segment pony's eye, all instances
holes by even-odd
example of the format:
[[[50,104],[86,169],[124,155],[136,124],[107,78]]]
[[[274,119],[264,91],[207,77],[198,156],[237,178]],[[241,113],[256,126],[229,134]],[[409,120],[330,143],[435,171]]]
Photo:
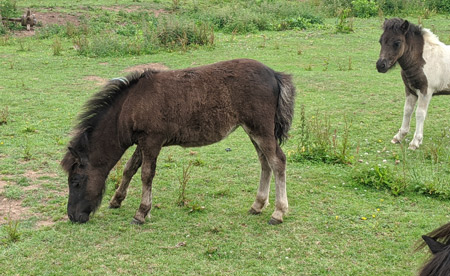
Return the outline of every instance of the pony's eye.
[[[393,48],[398,48],[400,46],[401,42],[399,41],[395,41],[393,45],[395,47]]]
[[[80,185],[81,180],[81,176],[79,175],[75,175],[71,177],[70,182],[71,186],[74,187],[79,187]]]

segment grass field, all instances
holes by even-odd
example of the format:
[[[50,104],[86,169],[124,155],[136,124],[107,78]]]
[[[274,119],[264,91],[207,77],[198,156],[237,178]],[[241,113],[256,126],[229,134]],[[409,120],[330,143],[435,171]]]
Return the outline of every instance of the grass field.
[[[61,32],[42,37],[45,26],[38,26],[35,36],[26,36],[24,31],[0,36],[0,265],[1,275],[333,275],[414,275],[429,254],[426,250],[414,252],[415,244],[422,235],[449,221],[450,207],[450,148],[448,111],[450,107],[449,97],[434,97],[431,103],[425,126],[423,147],[416,151],[406,150],[407,144],[393,145],[389,142],[400,126],[403,109],[404,90],[399,67],[386,74],[377,73],[375,66],[379,50],[381,18],[353,19],[353,33],[336,33],[337,19],[323,16],[323,24],[280,31],[263,30],[243,33],[214,31],[214,44],[175,47],[168,50],[157,49],[151,54],[132,55],[128,54],[84,55],[75,47],[77,39]],[[275,226],[267,225],[274,204],[274,186],[271,190],[271,204],[259,217],[246,214],[255,197],[259,176],[259,163],[253,147],[245,133],[239,129],[222,142],[203,148],[165,147],[160,155],[153,187],[153,210],[143,226],[130,225],[130,221],[140,202],[141,179],[137,174],[130,186],[128,197],[118,210],[107,209],[120,169],[111,173],[101,207],[86,224],[73,224],[67,221],[67,178],[59,166],[77,116],[86,100],[99,89],[105,80],[128,74],[125,70],[136,65],[155,64],[173,69],[197,66],[234,58],[250,58],[258,60],[276,70],[292,74],[297,90],[296,111],[290,139],[282,148],[288,156],[287,185],[290,210],[283,224]],[[55,12],[89,18],[104,16],[105,27],[124,18],[117,7],[129,8],[131,15],[142,9],[170,11],[176,1],[97,1],[33,1],[26,2],[41,14]],[[308,124],[311,136],[325,125],[327,121],[338,145],[347,141],[346,162],[318,162],[297,158],[301,153],[302,122]],[[432,29],[444,42],[450,43],[450,30],[447,17],[433,14],[427,19],[420,19],[425,27]],[[183,170],[191,162],[191,177],[186,188],[187,207],[179,207],[176,202],[180,194],[179,179]],[[375,183],[368,181],[380,167],[382,179]],[[200,5],[212,6],[215,1],[192,1]],[[411,22],[418,23],[418,16],[406,16]],[[131,148],[123,158],[123,165],[132,153]],[[306,116],[300,116],[302,108]]]

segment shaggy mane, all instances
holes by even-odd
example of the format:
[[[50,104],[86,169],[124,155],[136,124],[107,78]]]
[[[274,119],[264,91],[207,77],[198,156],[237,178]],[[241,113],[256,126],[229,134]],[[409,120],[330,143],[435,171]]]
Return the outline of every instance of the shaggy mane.
[[[121,95],[128,92],[130,88],[138,82],[142,78],[151,78],[152,75],[160,72],[149,69],[143,72],[134,72],[125,77],[117,78],[109,80],[107,84],[98,92],[94,95],[84,104],[82,113],[77,117],[78,123],[72,132],[72,137],[68,147],[77,148],[83,147],[83,138],[85,137],[89,138],[93,129],[95,129],[102,116],[105,114]],[[68,149],[61,163],[62,168],[67,172],[69,172],[75,162],[75,158]]]
[[[406,21],[400,18],[393,18],[391,19],[385,20],[384,24],[383,25],[383,29],[384,31],[389,30],[394,32],[395,33],[402,33],[401,26],[401,25]],[[407,34],[411,34],[420,35],[422,34],[422,27],[409,22],[410,25]]]

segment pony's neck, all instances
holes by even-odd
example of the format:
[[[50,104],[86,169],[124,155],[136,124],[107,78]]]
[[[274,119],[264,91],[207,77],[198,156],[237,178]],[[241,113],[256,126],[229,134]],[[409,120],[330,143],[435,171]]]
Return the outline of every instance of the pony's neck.
[[[417,34],[413,32],[409,32],[406,37],[406,47],[404,53],[401,58],[398,59],[398,62],[404,72],[416,72],[417,70],[422,68],[426,61],[423,59],[424,39],[423,34]]]
[[[89,162],[92,167],[97,170],[106,178],[109,172],[119,160],[123,154],[130,145],[126,146],[120,143],[119,135],[118,133],[117,118],[112,118],[108,119],[104,119],[102,123],[98,125],[96,129],[93,131],[89,140]]]

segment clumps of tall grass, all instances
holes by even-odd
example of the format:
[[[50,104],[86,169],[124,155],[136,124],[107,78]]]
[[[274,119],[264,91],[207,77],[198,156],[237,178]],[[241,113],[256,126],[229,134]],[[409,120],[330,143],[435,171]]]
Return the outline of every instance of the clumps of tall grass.
[[[281,31],[295,29],[306,29],[312,27],[323,25],[323,19],[313,14],[305,3],[294,1],[289,2],[257,1],[239,1],[231,5],[224,3],[218,6],[204,7],[200,10],[197,6],[190,10],[186,10],[184,13],[189,16],[213,25],[215,29],[227,33],[237,33],[242,34],[260,31]]]
[[[177,205],[180,206],[185,206],[188,204],[188,200],[186,196],[186,188],[188,183],[190,179],[191,170],[193,163],[189,162],[187,166],[183,166],[182,171],[182,175],[178,178],[179,184],[179,195],[177,201]]]
[[[9,115],[10,115],[8,106],[6,106],[1,109],[0,110],[0,126],[5,124],[6,125],[8,123],[9,119]]]
[[[387,190],[395,196],[398,196],[405,192],[407,186],[407,182],[403,175],[398,173],[399,172],[390,166],[378,164],[374,166],[367,166],[359,167],[354,170],[352,174],[352,180],[357,184],[374,188]]]
[[[405,141],[400,144],[401,154],[394,154],[395,166],[384,160],[375,165],[356,163],[351,173],[351,179],[354,184],[386,190],[395,196],[408,192],[413,192],[446,200],[450,199],[450,140],[450,132],[448,129],[443,131],[441,136],[422,145],[420,149],[413,151],[407,150],[407,144]]]
[[[3,226],[6,231],[6,236],[1,238],[0,240],[0,244],[7,245],[17,242],[20,240],[21,234],[18,229],[19,223],[17,220],[13,220],[9,214],[4,219],[8,222]]]
[[[105,26],[104,30],[100,31],[89,23],[78,26],[68,24],[64,27],[59,26],[49,27],[40,33],[40,37],[44,38],[55,35],[66,37],[72,40],[74,47],[80,55],[94,57],[122,56],[152,54],[161,51],[171,51],[178,50],[187,51],[188,49],[203,46],[213,46],[215,42],[215,37],[213,28],[209,25],[205,23],[196,23],[191,20],[179,19],[174,17],[168,18],[160,15],[159,19],[143,17],[141,21],[137,24],[128,22],[113,30],[109,27]]]
[[[450,129],[445,129],[438,138],[430,141],[426,144],[422,145],[421,150],[416,153],[415,159],[410,161],[408,168],[410,175],[411,184],[416,192],[429,196],[445,199],[450,199],[450,141]]]
[[[336,128],[332,128],[329,116],[318,112],[309,118],[306,114],[304,106],[301,106],[300,113],[300,132],[298,135],[298,143],[296,149],[287,153],[291,161],[300,162],[308,161],[311,162],[321,162],[331,164],[352,164],[354,160],[354,157],[351,153],[351,146],[349,141],[350,129],[350,124],[346,118],[344,118],[344,128],[340,133]]]

